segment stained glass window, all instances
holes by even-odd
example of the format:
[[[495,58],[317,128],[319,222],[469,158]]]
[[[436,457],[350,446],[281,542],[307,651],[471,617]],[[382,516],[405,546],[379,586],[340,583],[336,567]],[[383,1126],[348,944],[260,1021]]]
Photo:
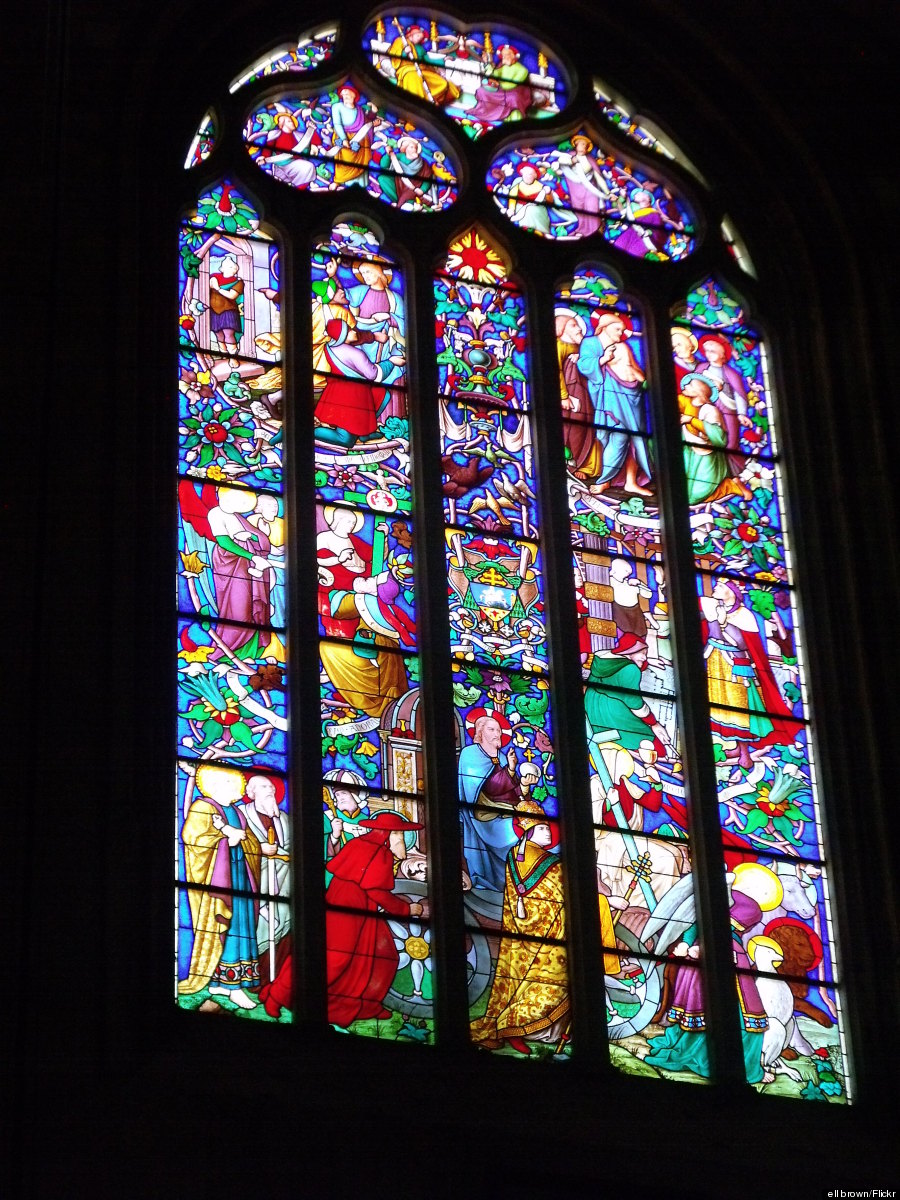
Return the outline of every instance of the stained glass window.
[[[324,25],[257,57],[204,115],[184,162],[190,187],[179,233],[176,817],[176,1001],[180,1007],[385,1040],[435,1044],[536,1062],[604,1059],[625,1074],[704,1084],[740,1080],[762,1092],[845,1102],[850,1090],[832,876],[804,656],[801,585],[792,552],[772,368],[778,333],[760,334],[764,302],[744,298],[756,275],[741,235],[677,143],[599,78],[576,79],[561,45],[514,26],[466,25],[443,14],[380,10],[364,30]]]

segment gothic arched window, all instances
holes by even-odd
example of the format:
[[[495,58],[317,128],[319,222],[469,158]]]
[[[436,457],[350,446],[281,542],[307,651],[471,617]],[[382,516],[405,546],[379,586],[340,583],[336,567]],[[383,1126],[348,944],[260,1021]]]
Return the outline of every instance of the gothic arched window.
[[[253,63],[205,113],[186,159],[185,211],[179,238],[178,695],[176,842],[176,993],[179,1006],[267,1021],[311,1020],[369,1038],[458,1044],[513,1057],[609,1059],[623,1072],[697,1082],[739,1079],[769,1092],[845,1101],[850,1091],[823,828],[776,424],[778,398],[751,259],[712,190],[671,138],[578,64],[576,49],[517,28],[384,10],[368,27],[316,28]]]

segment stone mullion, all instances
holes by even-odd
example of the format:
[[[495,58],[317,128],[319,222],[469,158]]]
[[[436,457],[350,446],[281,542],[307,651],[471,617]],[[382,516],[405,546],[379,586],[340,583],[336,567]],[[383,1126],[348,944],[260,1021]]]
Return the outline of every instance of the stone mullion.
[[[408,330],[410,430],[412,465],[421,700],[418,719],[425,760],[425,804],[427,828],[436,1040],[439,1046],[457,1052],[470,1048],[467,989],[466,944],[462,887],[455,717],[453,703],[442,487],[437,365],[434,335],[434,290],[430,255],[420,254],[408,275]]]
[[[735,984],[728,896],[717,801],[717,787],[710,729],[710,714],[699,611],[686,479],[683,464],[683,445],[669,335],[669,318],[663,303],[657,304],[648,328],[647,346],[659,505],[663,531],[667,586],[676,677],[679,725],[683,741],[682,755],[689,802],[689,821],[693,883],[702,943],[703,980],[708,1042],[713,1080],[734,1087],[746,1085],[739,1008]]]
[[[564,870],[570,994],[572,1003],[572,1055],[580,1064],[609,1068],[602,944],[598,914],[596,858],[589,784],[589,768],[574,583],[559,377],[556,353],[554,299],[551,287],[532,287],[528,289],[531,387],[540,515],[539,531],[545,566],[545,618],[550,651],[552,704]]]
[[[321,804],[322,786],[321,721],[318,638],[309,634],[318,628],[315,521],[308,518],[315,510],[315,465],[313,404],[310,246],[300,227],[295,232],[296,253],[282,259],[282,328],[285,333],[285,440],[291,454],[285,474],[288,559],[288,679],[290,702],[290,752],[292,791],[293,874],[292,879],[294,948],[293,961],[294,1014],[298,1024],[320,1028],[327,1019],[324,875]]]

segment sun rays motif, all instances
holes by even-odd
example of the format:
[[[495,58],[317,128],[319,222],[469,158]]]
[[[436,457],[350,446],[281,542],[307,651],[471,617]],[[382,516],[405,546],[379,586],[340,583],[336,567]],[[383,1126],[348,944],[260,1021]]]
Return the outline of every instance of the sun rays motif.
[[[446,266],[448,271],[462,280],[488,284],[498,283],[506,279],[506,266],[500,255],[483,237],[474,227],[452,243],[449,250]]]

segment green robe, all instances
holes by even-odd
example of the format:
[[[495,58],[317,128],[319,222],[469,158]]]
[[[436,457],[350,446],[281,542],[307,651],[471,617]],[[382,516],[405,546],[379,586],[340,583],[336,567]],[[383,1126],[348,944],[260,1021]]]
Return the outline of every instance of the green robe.
[[[626,657],[616,655],[605,657],[595,655],[591,663],[587,682],[600,687],[588,687],[585,696],[585,713],[593,733],[609,730],[618,730],[618,743],[630,751],[636,751],[641,743],[652,736],[645,721],[636,714],[645,707],[645,701],[639,692],[641,684],[641,669]]]

